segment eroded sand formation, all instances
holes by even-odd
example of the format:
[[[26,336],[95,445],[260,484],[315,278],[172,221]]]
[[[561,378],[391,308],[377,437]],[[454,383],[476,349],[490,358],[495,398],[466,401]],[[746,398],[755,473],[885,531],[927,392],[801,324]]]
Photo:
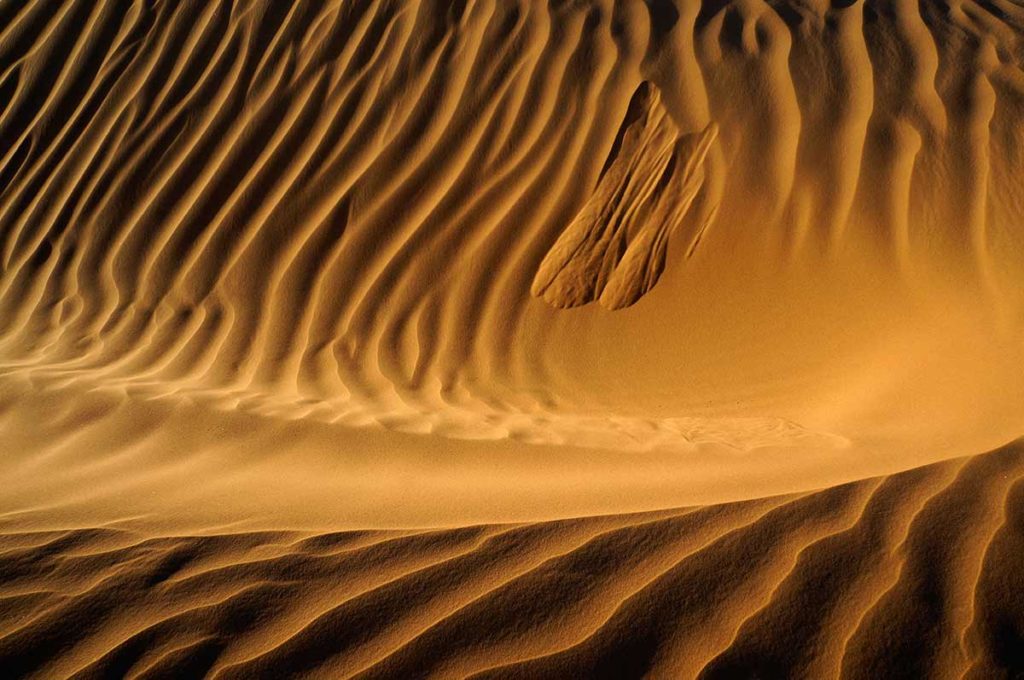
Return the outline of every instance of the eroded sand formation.
[[[941,677],[1021,669],[1022,609],[1016,595],[1019,447],[1024,417],[1024,7],[1011,0],[703,0],[27,1],[0,5],[0,527],[3,531],[0,665],[46,676],[91,673],[360,671],[407,678],[418,666],[443,676],[485,671],[519,678],[614,671],[678,677],[755,669],[770,677],[873,676],[902,667]],[[423,601],[355,639],[345,623],[413,593]],[[595,574],[577,613],[537,595],[562,593],[564,569]],[[282,586],[317,560],[336,582]],[[338,530],[354,549],[306,549]],[[319,619],[298,603],[316,599],[344,614]],[[422,580],[449,564],[466,586]],[[109,611],[121,579],[131,605],[124,615]]]

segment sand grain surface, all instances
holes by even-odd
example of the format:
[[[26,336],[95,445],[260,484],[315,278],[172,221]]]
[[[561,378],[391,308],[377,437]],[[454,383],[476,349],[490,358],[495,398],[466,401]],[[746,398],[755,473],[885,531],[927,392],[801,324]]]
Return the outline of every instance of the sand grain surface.
[[[1015,0],[292,0],[26,0],[0,4],[0,674],[4,677],[343,677],[986,678],[1024,675],[1022,448],[1024,407],[1024,8]]]

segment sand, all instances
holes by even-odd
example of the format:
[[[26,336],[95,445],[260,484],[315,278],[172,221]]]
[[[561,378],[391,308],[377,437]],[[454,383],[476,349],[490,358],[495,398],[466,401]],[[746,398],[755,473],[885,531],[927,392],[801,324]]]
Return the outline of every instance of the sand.
[[[988,678],[1024,675],[1024,458],[1024,8],[1011,0],[548,0],[233,0],[30,0],[0,5],[0,677],[117,677]]]

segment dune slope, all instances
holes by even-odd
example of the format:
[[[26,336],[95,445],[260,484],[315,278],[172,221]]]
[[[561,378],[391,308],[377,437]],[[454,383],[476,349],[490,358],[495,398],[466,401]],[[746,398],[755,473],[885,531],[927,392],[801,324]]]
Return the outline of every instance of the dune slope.
[[[1024,674],[1024,607],[1020,586],[1024,377],[1024,10],[1017,0],[27,0],[0,4],[0,675],[15,677],[832,677],[1014,677]]]
[[[142,535],[119,527],[5,534],[0,555],[0,665],[17,677],[313,677],[662,678],[1005,677],[1021,672],[1024,620],[1021,582],[1024,532],[1024,450],[1019,446],[806,494],[658,513],[438,530],[216,533],[195,537]]]
[[[147,2],[19,2],[5,9],[0,34],[0,258],[0,358],[5,374],[128,390],[148,398],[201,399],[231,409],[458,437],[592,442],[619,449],[682,416],[741,441],[761,417],[857,441],[887,441],[952,457],[989,449],[1022,434],[1020,417],[1005,405],[1021,398],[1021,190],[1021,8],[1011,3],[883,3],[509,2]],[[986,409],[984,422],[963,422],[967,406]]]

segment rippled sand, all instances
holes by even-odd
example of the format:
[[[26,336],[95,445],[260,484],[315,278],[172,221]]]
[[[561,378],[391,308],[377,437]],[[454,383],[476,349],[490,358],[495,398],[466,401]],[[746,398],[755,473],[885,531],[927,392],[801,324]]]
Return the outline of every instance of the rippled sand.
[[[379,677],[1011,677],[1024,672],[1024,604],[1021,600],[1024,375],[1024,7],[1011,0],[777,0],[294,0],[30,0],[0,5],[0,672],[16,677],[370,676]]]

